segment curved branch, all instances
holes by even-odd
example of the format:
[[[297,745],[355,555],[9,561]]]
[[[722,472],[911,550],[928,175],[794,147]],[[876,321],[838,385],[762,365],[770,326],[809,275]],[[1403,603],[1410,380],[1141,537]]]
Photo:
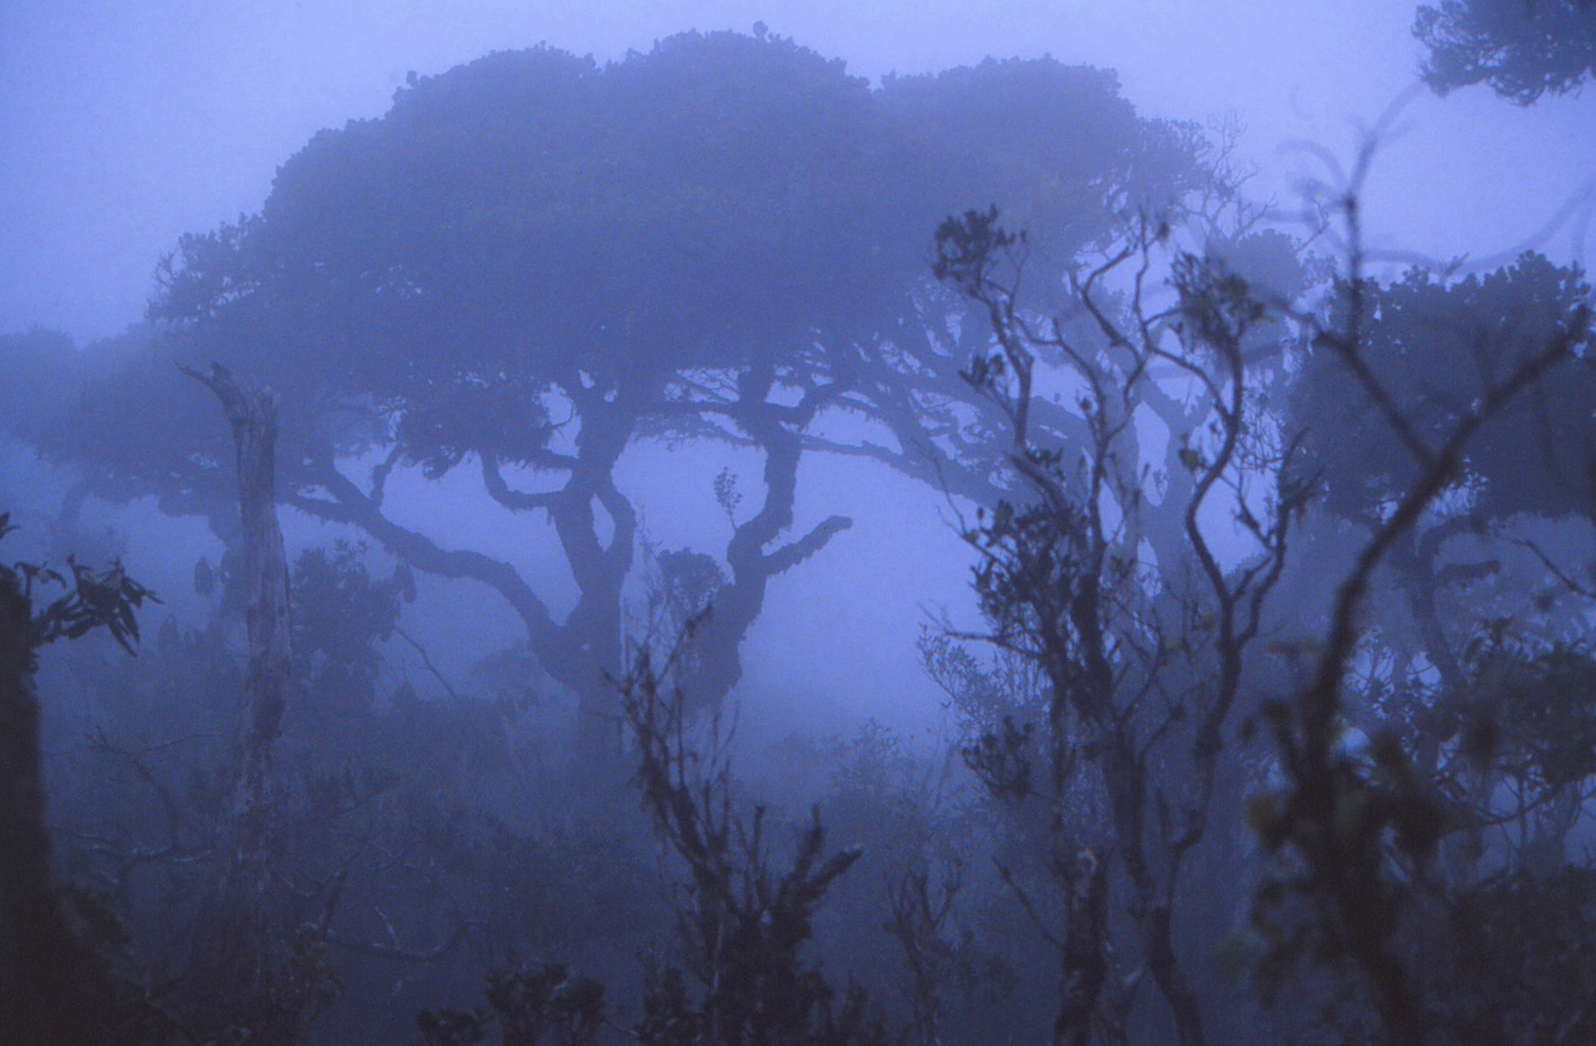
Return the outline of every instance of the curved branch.
[[[793,568],[823,549],[836,534],[851,528],[853,522],[848,516],[832,515],[801,538],[785,545],[764,556],[762,562],[767,576],[774,576]]]
[[[511,490],[503,476],[498,458],[484,452],[480,457],[484,486],[488,494],[501,505],[513,511],[531,511],[549,508],[557,495],[553,493],[531,493]]]
[[[511,604],[522,620],[534,649],[545,650],[558,648],[559,628],[545,605],[512,565],[473,551],[444,549],[422,534],[399,525],[383,514],[374,502],[363,494],[356,485],[330,464],[323,462],[314,472],[315,482],[329,493],[332,500],[311,497],[295,492],[283,495],[284,502],[321,520],[357,526],[413,567],[438,577],[471,579],[492,587]]]

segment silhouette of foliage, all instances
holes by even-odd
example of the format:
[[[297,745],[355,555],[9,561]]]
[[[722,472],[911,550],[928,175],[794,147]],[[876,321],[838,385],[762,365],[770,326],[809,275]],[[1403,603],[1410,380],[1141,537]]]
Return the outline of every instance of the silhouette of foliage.
[[[151,591],[127,576],[119,564],[98,573],[70,559],[71,578],[31,563],[0,564],[0,850],[5,856],[0,862],[0,1040],[19,1042],[96,1042],[104,1028],[120,1019],[115,987],[69,920],[51,869],[52,846],[46,828],[40,745],[40,711],[34,684],[38,650],[60,639],[72,640],[104,627],[130,655],[139,634],[136,612],[146,602],[158,602]],[[64,587],[68,591],[39,609],[33,601],[45,588]],[[15,530],[8,513],[0,512],[0,541]],[[93,905],[80,905],[78,911],[93,914]]]
[[[32,600],[37,592],[53,586],[67,590],[34,613],[29,642],[37,648],[62,639],[73,640],[103,627],[125,651],[132,655],[139,638],[137,611],[146,603],[161,603],[152,591],[130,577],[120,563],[98,570],[79,563],[69,555],[67,575],[45,566],[23,562],[0,566],[0,576],[18,588],[24,598]],[[9,513],[0,513],[0,539],[14,531]]]
[[[1548,94],[1570,93],[1596,74],[1596,3],[1591,0],[1444,0],[1440,4],[1420,6],[1413,31],[1430,51],[1422,72],[1429,85],[1441,93],[1480,83],[1488,83],[1498,94],[1525,106]]]
[[[623,706],[636,753],[638,786],[658,832],[685,865],[689,878],[677,906],[683,964],[697,991],[673,968],[655,972],[645,999],[645,1017],[636,1032],[650,1046],[734,1046],[757,1043],[775,1046],[886,1046],[887,1033],[870,1018],[861,994],[849,991],[840,998],[819,971],[805,964],[801,952],[811,937],[814,912],[834,882],[859,860],[856,848],[825,855],[826,834],[816,807],[785,866],[778,864],[768,837],[768,809],[757,805],[746,815],[736,808],[718,719],[708,725],[707,747],[694,748],[685,699],[674,678],[675,655],[660,670],[644,650],[623,685]],[[678,641],[678,654],[691,636]]]

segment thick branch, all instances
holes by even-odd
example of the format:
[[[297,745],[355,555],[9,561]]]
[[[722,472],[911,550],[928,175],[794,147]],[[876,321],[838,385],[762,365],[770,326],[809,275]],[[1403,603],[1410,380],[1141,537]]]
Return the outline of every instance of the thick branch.
[[[512,565],[474,551],[444,549],[430,539],[391,520],[346,477],[330,464],[324,462],[315,472],[315,482],[329,493],[331,500],[294,493],[284,494],[284,502],[321,520],[357,526],[416,569],[441,577],[476,580],[498,591],[520,616],[534,650],[557,649],[560,629],[541,600]]]

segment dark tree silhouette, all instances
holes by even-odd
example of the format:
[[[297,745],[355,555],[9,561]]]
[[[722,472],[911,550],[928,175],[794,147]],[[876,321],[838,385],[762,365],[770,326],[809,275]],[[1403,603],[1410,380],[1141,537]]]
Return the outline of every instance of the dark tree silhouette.
[[[155,596],[116,566],[98,572],[72,561],[69,576],[32,564],[0,565],[0,855],[0,1041],[22,1043],[94,1043],[109,1026],[108,997],[87,951],[75,938],[54,882],[39,751],[39,704],[33,681],[39,649],[61,639],[75,639],[102,627],[129,653],[139,637],[136,611]],[[34,599],[53,588],[67,591],[39,610]],[[12,531],[9,514],[0,512],[0,540]]]
[[[1306,487],[1274,479],[1295,448],[1262,419],[1275,354],[1264,350],[1281,336],[1248,282],[1219,258],[1166,249],[1167,226],[1139,216],[1101,264],[1070,274],[1069,289],[1083,323],[1033,318],[1017,293],[1028,238],[1003,228],[993,209],[948,220],[938,232],[936,272],[986,312],[994,344],[973,358],[965,378],[1006,416],[1017,491],[967,529],[966,539],[978,555],[974,585],[991,632],[981,638],[1035,666],[1045,691],[1034,720],[1006,718],[971,741],[965,759],[995,794],[1012,803],[1034,802],[1046,822],[1044,864],[1053,880],[1057,918],[1045,926],[1061,959],[1055,1042],[1086,1046],[1107,1026],[1120,1038],[1167,1034],[1184,1046],[1206,1043],[1205,1012],[1174,919],[1187,862],[1209,830],[1227,727],[1242,695],[1244,658],[1259,634],[1265,602],[1285,568],[1288,528],[1306,500]],[[1049,379],[1054,362],[1073,379],[1082,443],[1043,442],[1031,416]],[[1208,514],[1211,501],[1228,505],[1246,550],[1234,566],[1222,565]],[[1172,418],[1167,449],[1155,458],[1144,448],[1141,419],[1149,413]],[[1162,999],[1162,1012],[1150,1016],[1122,986],[1139,980],[1145,969]],[[1121,272],[1132,285],[1123,310],[1102,286]],[[1163,263],[1169,301],[1155,307],[1152,270]],[[1157,460],[1175,461],[1168,478],[1150,479]],[[1186,382],[1192,391],[1174,395],[1170,385]]]
[[[1596,74],[1596,3],[1591,0],[1444,0],[1439,5],[1419,7],[1414,32],[1430,51],[1422,72],[1427,83],[1441,93],[1480,83],[1489,84],[1499,95],[1526,106],[1548,93],[1563,94],[1572,91]]]

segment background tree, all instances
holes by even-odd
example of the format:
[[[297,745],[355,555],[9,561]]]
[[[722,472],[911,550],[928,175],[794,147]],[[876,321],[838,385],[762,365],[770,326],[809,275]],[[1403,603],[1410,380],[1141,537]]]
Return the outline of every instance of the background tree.
[[[1426,468],[1427,453],[1499,382],[1542,346],[1560,338],[1589,291],[1577,269],[1557,267],[1539,256],[1527,255],[1513,265],[1491,273],[1451,280],[1417,269],[1387,287],[1371,283],[1343,300],[1339,329],[1358,329],[1363,343],[1352,367],[1332,344],[1321,340],[1308,350],[1289,397],[1289,425],[1303,432],[1302,475],[1319,477],[1326,511],[1368,533],[1377,530],[1392,505]],[[1455,688],[1460,682],[1460,652],[1481,618],[1481,601],[1497,575],[1510,577],[1535,563],[1532,520],[1588,519],[1596,503],[1596,465],[1586,435],[1596,414],[1596,387],[1574,371],[1564,380],[1539,383],[1483,424],[1432,504],[1392,548],[1393,593],[1407,608],[1411,629],[1392,621],[1381,631],[1386,643],[1415,670],[1427,665]],[[1543,587],[1513,584],[1501,595],[1517,597],[1518,605],[1497,604],[1491,612],[1502,617],[1521,616],[1547,594]],[[1377,399],[1364,392],[1365,384],[1386,391]],[[1344,315],[1355,298],[1362,317]]]
[[[1052,315],[1072,309],[1062,290],[1065,272],[1083,257],[1101,257],[1118,243],[1128,217],[1139,211],[1174,217],[1203,202],[1215,207],[1235,189],[1222,142],[1213,142],[1193,124],[1139,118],[1109,71],[1030,62],[990,60],[980,66],[924,76],[889,78],[882,87],[882,104],[924,133],[937,157],[920,179],[934,203],[932,227],[949,215],[992,205],[1027,232],[1026,276],[1017,306],[1034,315]],[[869,458],[980,505],[992,506],[1009,492],[1010,427],[1002,411],[962,376],[971,358],[984,350],[991,333],[986,312],[941,282],[920,280],[904,287],[873,342],[860,347],[841,406],[870,424],[869,435],[852,440],[809,434],[808,444],[836,453]],[[1050,440],[1079,443],[1088,437],[1079,415],[1041,395],[1030,408],[1030,424]],[[1035,118],[1038,113],[1072,114],[1067,122]],[[1067,363],[1049,355],[1045,367],[1067,367]]]
[[[1500,95],[1526,106],[1548,93],[1563,94],[1574,90],[1596,73],[1596,4],[1589,0],[1445,0],[1437,6],[1420,6],[1413,31],[1430,51],[1422,71],[1427,84],[1441,93],[1484,82]]]
[[[282,500],[316,517],[360,528],[418,570],[488,584],[514,607],[542,671],[580,695],[580,721],[592,747],[616,719],[607,677],[618,673],[624,584],[634,566],[638,507],[616,484],[616,463],[639,440],[717,440],[762,454],[764,494],[735,524],[692,692],[714,701],[739,678],[737,651],[772,579],[805,560],[848,524],[840,515],[791,537],[800,459],[822,414],[852,407],[900,426],[899,463],[930,478],[903,395],[939,397],[957,368],[944,343],[910,364],[926,334],[914,302],[936,298],[924,274],[924,232],[949,210],[995,193],[1059,230],[1062,257],[1102,228],[1101,201],[1174,190],[1197,176],[1191,130],[1138,119],[1108,74],[1047,61],[994,63],[940,77],[893,80],[875,91],[835,63],[779,38],[688,34],[604,67],[549,49],[494,56],[400,90],[388,115],[322,134],[283,167],[260,214],[180,244],[153,313],[176,334],[166,353],[219,360],[276,388],[284,399]],[[110,407],[70,450],[128,489],[158,492],[166,509],[218,517],[220,448],[199,445],[191,418],[169,409],[168,372],[151,356],[95,396]],[[568,612],[557,612],[557,595],[499,558],[441,546],[383,502],[391,475],[412,468],[433,479],[474,469],[483,494],[508,512],[547,518],[577,594]]]
[[[1582,748],[1581,653],[1553,648],[1500,648],[1503,635],[1517,629],[1523,602],[1495,620],[1475,596],[1447,634],[1433,600],[1447,580],[1436,568],[1436,553],[1457,530],[1455,519],[1489,543],[1507,516],[1582,511],[1588,491],[1562,469],[1586,464],[1581,440],[1536,439],[1537,425],[1548,422],[1575,433],[1590,423],[1590,290],[1578,276],[1533,257],[1486,277],[1447,282],[1419,272],[1385,288],[1364,277],[1355,184],[1336,211],[1348,228],[1349,262],[1293,393],[1297,418],[1332,405],[1308,425],[1306,442],[1333,511],[1360,504],[1367,535],[1337,590],[1322,640],[1307,656],[1294,698],[1264,707],[1285,783],[1256,801],[1250,817],[1276,864],[1254,898],[1265,989],[1271,996],[1293,965],[1305,959],[1333,974],[1324,1026],[1395,1043],[1567,1041],[1582,1034],[1590,1006],[1582,991],[1544,994],[1546,973],[1520,983],[1512,966],[1529,958],[1511,942],[1491,943],[1490,933],[1551,928],[1541,904],[1565,904],[1582,890],[1583,868],[1551,861],[1530,881],[1514,848],[1542,818],[1536,808],[1583,777],[1579,758],[1563,763],[1571,776],[1543,775],[1530,751],[1557,750],[1535,724],[1560,723],[1552,730]],[[1363,621],[1381,567],[1396,562],[1423,639],[1419,658],[1382,656],[1390,612]],[[1332,445],[1330,418],[1353,402],[1379,425],[1360,426],[1359,436],[1398,444],[1377,461]],[[1402,553],[1415,534],[1432,545],[1418,563]],[[1488,561],[1453,578],[1467,584],[1501,567]],[[1554,930],[1528,951],[1561,947]],[[1482,829],[1504,829],[1505,844],[1485,840]],[[1498,749],[1498,729],[1515,720]]]

